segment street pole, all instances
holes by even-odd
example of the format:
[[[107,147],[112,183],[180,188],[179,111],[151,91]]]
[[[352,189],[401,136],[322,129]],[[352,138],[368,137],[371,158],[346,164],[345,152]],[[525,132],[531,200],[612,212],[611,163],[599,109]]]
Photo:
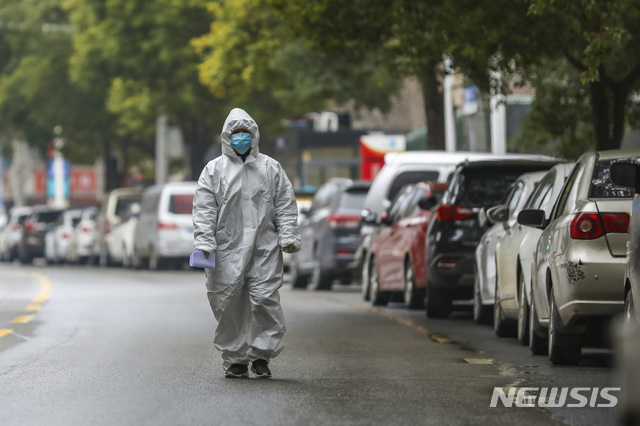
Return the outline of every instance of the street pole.
[[[444,84],[445,129],[445,147],[447,152],[456,152],[456,134],[454,114],[453,101],[452,97],[453,95],[452,91],[454,80],[453,70],[451,68],[451,59],[445,55],[444,62],[445,69]]]
[[[493,88],[491,94],[490,105],[491,143],[492,153],[497,154],[506,154],[506,110],[504,102],[505,100],[504,95],[501,94],[498,87],[501,81],[501,76],[500,72],[492,71],[491,74]]]

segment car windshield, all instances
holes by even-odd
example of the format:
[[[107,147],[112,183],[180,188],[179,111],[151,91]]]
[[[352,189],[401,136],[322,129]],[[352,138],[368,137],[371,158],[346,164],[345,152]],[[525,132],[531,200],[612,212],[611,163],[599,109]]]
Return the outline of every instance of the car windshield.
[[[42,212],[37,214],[37,222],[44,223],[51,223],[56,221],[59,217],[62,212],[60,211],[54,211],[50,212]]]
[[[360,213],[363,208],[365,199],[367,195],[367,190],[363,189],[361,190],[352,190],[343,192],[341,196],[339,204],[338,209],[342,211],[352,211]]]
[[[125,197],[123,196],[118,198],[115,211],[115,215],[121,217],[127,214],[130,210],[131,205],[135,203],[140,203],[140,196],[130,197]]]
[[[512,183],[524,172],[524,170],[495,168],[491,170],[469,170],[462,174],[461,178],[460,188],[456,198],[456,203],[462,206],[474,208],[490,207],[499,204]]]
[[[169,212],[174,214],[191,215],[192,213],[194,194],[188,194],[180,195],[174,194],[176,195],[171,195],[169,203]]]
[[[611,181],[610,174],[611,165],[618,160],[604,160],[596,162],[590,188],[589,198],[633,198],[633,193],[632,189],[616,185]]]
[[[387,197],[388,200],[393,200],[401,189],[407,185],[425,181],[437,181],[440,173],[438,171],[428,170],[423,170],[421,171],[409,171],[401,173],[395,179],[390,187]]]

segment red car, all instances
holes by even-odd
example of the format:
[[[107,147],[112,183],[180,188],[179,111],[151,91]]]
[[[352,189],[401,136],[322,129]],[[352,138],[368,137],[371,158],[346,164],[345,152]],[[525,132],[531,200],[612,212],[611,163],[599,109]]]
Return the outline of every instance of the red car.
[[[427,280],[427,270],[425,248],[425,241],[428,224],[433,214],[432,208],[437,204],[447,187],[446,183],[422,182],[407,187],[402,191],[387,213],[382,213],[381,222],[389,226],[380,231],[373,245],[370,263],[370,294],[373,305],[385,305],[390,301],[403,301],[409,309],[423,309]]]

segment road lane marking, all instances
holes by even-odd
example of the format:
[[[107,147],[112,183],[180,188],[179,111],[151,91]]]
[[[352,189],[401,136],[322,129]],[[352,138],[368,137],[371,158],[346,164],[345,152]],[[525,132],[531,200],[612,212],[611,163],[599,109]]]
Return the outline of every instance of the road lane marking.
[[[367,312],[382,316],[393,320],[399,323],[413,328],[417,331],[427,336],[431,339],[439,343],[450,343],[453,341],[446,336],[432,331],[422,324],[412,319],[397,315],[388,311],[366,306],[350,304],[350,307]]]
[[[43,303],[49,298],[51,293],[52,285],[49,279],[45,276],[41,274],[37,273],[32,273],[31,276],[39,280],[41,285],[39,293],[32,299],[32,303]]]
[[[38,304],[27,305],[27,311],[32,312],[36,312],[41,310],[42,309],[42,305]]]
[[[480,365],[492,365],[493,363],[494,362],[490,359],[480,358],[466,358],[464,359],[467,363],[471,364]]]
[[[12,322],[12,323],[23,324],[28,323],[33,319],[34,315],[23,315],[16,317]]]
[[[1,338],[7,335],[12,333],[14,331],[11,329],[0,329],[0,338]]]

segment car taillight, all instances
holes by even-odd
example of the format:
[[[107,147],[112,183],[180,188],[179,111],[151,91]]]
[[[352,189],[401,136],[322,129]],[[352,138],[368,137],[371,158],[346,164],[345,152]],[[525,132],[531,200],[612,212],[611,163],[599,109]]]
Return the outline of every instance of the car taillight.
[[[460,206],[450,205],[438,205],[436,208],[436,215],[438,220],[447,222],[448,221],[463,221],[471,218],[474,214],[472,210]]]
[[[70,234],[66,233],[62,233],[61,236],[62,239],[66,239],[70,238]]]
[[[582,213],[575,216],[571,223],[570,232],[571,239],[593,239],[598,238],[607,233],[627,233],[629,225],[629,216],[625,213],[606,213],[602,214],[592,213]],[[601,225],[601,221],[604,227]]]
[[[336,254],[341,255],[352,255],[356,252],[354,250],[350,249],[337,249],[336,252]]]
[[[172,223],[158,222],[157,229],[160,230],[174,230],[178,228],[178,226],[177,225]]]
[[[460,260],[460,258],[443,258],[437,262],[437,268],[441,270],[449,270],[453,269],[457,265]]]
[[[108,219],[105,219],[104,224],[104,233],[105,235],[110,233],[110,223]]]
[[[14,231],[18,231],[23,227],[19,224],[17,223],[13,225],[12,230]]]
[[[24,228],[25,232],[29,232],[33,230],[35,227],[35,223],[31,221],[27,221],[25,224]]]
[[[81,232],[86,233],[90,233],[91,231],[91,229],[87,227],[82,227],[81,230]]]
[[[361,219],[360,215],[346,214],[341,214],[337,213],[329,216],[328,219],[328,223],[331,228],[357,228],[360,224]]]
[[[624,213],[606,213],[600,215],[604,223],[605,231],[607,233],[627,233],[629,228],[630,219],[628,215]]]

